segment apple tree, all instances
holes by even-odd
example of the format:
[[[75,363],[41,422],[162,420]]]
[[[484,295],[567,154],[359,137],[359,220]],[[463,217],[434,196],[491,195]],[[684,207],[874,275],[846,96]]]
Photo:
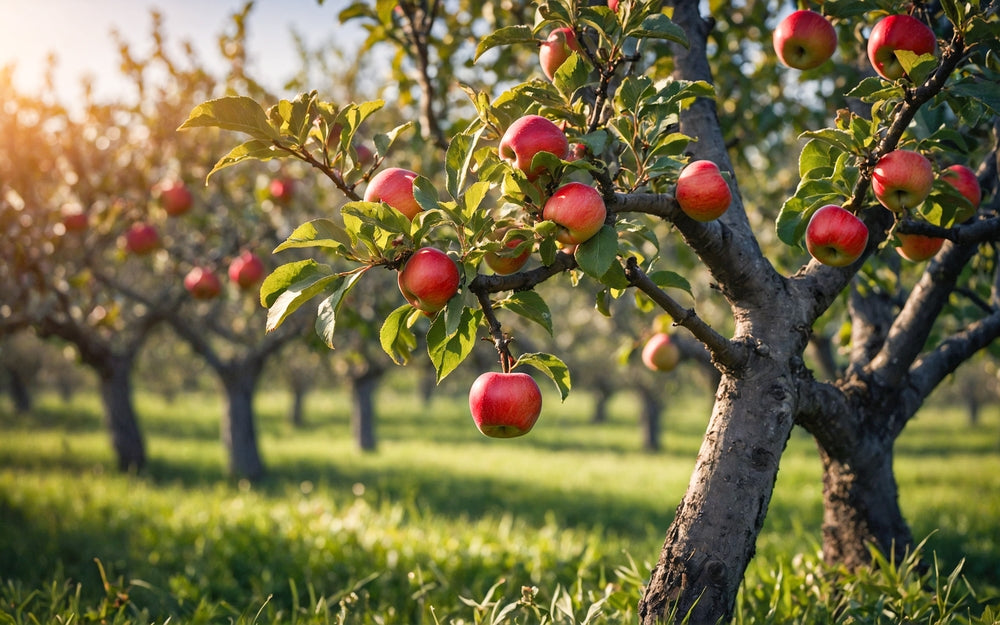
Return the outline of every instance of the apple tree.
[[[533,367],[549,377],[563,397],[572,389],[570,371],[556,353],[516,353],[508,319],[521,318],[551,331],[558,323],[538,286],[558,280],[589,292],[597,310],[614,315],[626,299],[651,316],[664,313],[705,347],[719,375],[715,403],[687,492],[676,511],[639,610],[644,624],[673,617],[706,623],[728,618],[768,508],[783,449],[796,423],[816,437],[824,464],[824,554],[851,567],[866,563],[868,542],[887,552],[914,542],[898,505],[891,461],[894,442],[926,397],[954,370],[1000,335],[1000,311],[994,292],[998,233],[996,152],[1000,78],[995,61],[1000,26],[993,3],[826,2],[815,31],[778,27],[784,12],[749,3],[750,24],[702,15],[703,3],[626,0],[598,5],[552,0],[537,5],[531,25],[515,22],[483,33],[468,60],[489,65],[495,50],[545,50],[547,77],[529,76],[524,82],[464,85],[468,102],[453,109],[461,122],[444,127],[438,118],[421,117],[425,142],[447,145],[440,168],[408,176],[410,193],[368,193],[377,180],[368,173],[348,183],[332,164],[344,159],[361,124],[377,125],[383,102],[328,102],[315,92],[271,104],[240,95],[211,100],[195,107],[181,129],[212,127],[243,133],[245,140],[217,162],[218,169],[250,160],[296,159],[312,165],[349,199],[338,215],[322,215],[297,227],[275,253],[313,248],[321,257],[286,261],[265,280],[260,295],[272,330],[310,300],[318,300],[317,329],[330,346],[338,342],[337,321],[357,287],[376,269],[396,270],[402,298],[379,329],[379,344],[399,364],[414,358],[418,332],[440,380],[456,369],[488,337],[501,376]],[[437,2],[378,2],[367,12],[378,24],[371,36],[391,40],[449,8]],[[850,323],[849,363],[827,362],[828,379],[818,379],[805,356],[813,336],[837,321]],[[931,260],[915,261],[906,240],[917,234],[944,240]],[[514,258],[527,250],[532,261],[510,273],[489,268],[488,254]],[[821,60],[799,58],[783,46],[793,36],[821,48]],[[788,98],[795,81],[834,93],[830,101],[799,92]],[[383,158],[400,133],[388,127],[374,139]],[[950,166],[974,166],[975,198]],[[676,247],[698,260],[698,268],[666,262]],[[508,411],[522,416],[535,395],[525,389]],[[780,84],[728,77],[755,75],[759,62]],[[488,434],[524,433],[531,424],[511,423]],[[721,323],[702,313],[721,302],[728,315]],[[748,34],[747,40],[727,41],[714,27]],[[409,271],[412,262],[431,257],[431,268]],[[754,201],[780,194],[779,209]],[[454,54],[437,60],[443,69],[461,62]],[[488,402],[477,384],[472,408]],[[887,19],[904,24],[900,33],[879,24]],[[843,67],[850,80],[824,78]],[[770,176],[762,182],[752,169],[758,165]],[[772,181],[789,181],[782,194]],[[845,61],[828,59],[835,48]]]

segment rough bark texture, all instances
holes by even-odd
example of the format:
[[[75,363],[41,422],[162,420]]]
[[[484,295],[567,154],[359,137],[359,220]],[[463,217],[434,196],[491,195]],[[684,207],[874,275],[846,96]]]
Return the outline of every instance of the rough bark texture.
[[[99,370],[100,390],[105,416],[105,422],[110,436],[118,467],[122,471],[140,471],[146,464],[145,444],[133,409],[131,376],[132,360],[130,356],[109,355],[108,359]]]

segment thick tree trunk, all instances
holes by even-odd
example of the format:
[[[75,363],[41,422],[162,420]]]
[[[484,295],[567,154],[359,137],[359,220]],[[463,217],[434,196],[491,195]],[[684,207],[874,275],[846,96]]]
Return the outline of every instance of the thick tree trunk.
[[[226,399],[226,406],[221,425],[221,438],[228,455],[228,467],[230,474],[235,477],[253,480],[261,478],[265,471],[258,447],[253,406],[253,399],[259,372],[257,368],[250,366],[234,366],[220,375],[224,388]]]
[[[131,377],[132,359],[126,356],[110,356],[99,371],[101,397],[105,414],[105,423],[111,437],[112,446],[117,458],[118,468],[122,471],[139,471],[145,466],[146,458],[144,441],[139,428],[133,404]]]
[[[895,555],[897,563],[907,549],[913,546],[913,537],[899,507],[897,486],[892,469],[892,443],[880,446],[879,452],[867,458],[854,458],[839,460],[821,450],[824,471],[823,478],[824,515],[822,547],[824,560],[832,564],[842,564],[850,570],[869,565],[871,559],[868,547],[873,545],[886,555]]]
[[[738,589],[747,566],[755,551],[755,543],[763,523],[775,482],[779,460],[793,426],[794,392],[791,373],[771,361],[762,361],[747,369],[751,373],[741,379],[723,375],[712,416],[688,489],[668,530],[660,557],[639,607],[641,622],[646,625],[663,622],[674,611],[676,622],[681,622],[690,612],[690,623],[714,623],[731,617]]]
[[[352,410],[352,430],[358,448],[363,451],[373,451],[376,447],[375,420],[375,405],[374,396],[383,373],[382,369],[372,368],[359,375],[352,376],[351,381],[353,405]]]

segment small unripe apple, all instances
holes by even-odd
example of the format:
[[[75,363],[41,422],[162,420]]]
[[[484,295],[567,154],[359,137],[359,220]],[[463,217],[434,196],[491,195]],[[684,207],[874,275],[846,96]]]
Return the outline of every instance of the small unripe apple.
[[[477,428],[486,436],[497,438],[510,438],[524,435],[531,430],[540,415],[542,404],[542,396],[538,385],[530,375],[518,372],[505,373],[487,372],[477,378],[470,389],[469,398],[470,411]]]
[[[732,199],[730,187],[714,162],[706,160],[697,160],[690,163],[681,171],[676,184],[675,197],[682,211],[689,217],[697,221],[704,222],[715,220],[727,211]]]
[[[242,289],[249,289],[258,283],[263,279],[265,272],[265,267],[262,260],[255,254],[249,250],[245,250],[238,256],[232,260],[228,268],[228,274],[230,281],[236,284]]]
[[[933,168],[929,160],[918,152],[907,150],[896,150],[883,155],[876,164],[872,174],[872,188],[877,200],[888,209],[897,212],[915,208],[925,200],[931,191],[934,180]]]
[[[814,11],[804,9],[795,11],[782,20],[772,34],[773,47],[780,61],[788,67],[803,70],[812,69],[821,65],[833,55],[837,46],[837,34],[832,24],[822,15]]]
[[[912,262],[920,262],[928,259],[932,257],[940,250],[944,243],[944,238],[915,234],[897,233],[896,235],[900,242],[900,244],[896,249],[900,256]]]
[[[157,230],[153,225],[139,222],[132,225],[126,232],[124,238],[124,246],[127,251],[133,254],[140,255],[148,254],[159,247],[159,236]]]
[[[971,206],[960,208],[955,217],[955,223],[965,222],[975,214],[980,204],[982,196],[981,188],[978,179],[975,174],[969,167],[959,164],[955,164],[946,168],[941,174],[941,178],[950,184],[970,202]]]
[[[369,183],[365,191],[364,200],[370,202],[384,202],[404,215],[411,221],[422,209],[414,197],[413,181],[418,177],[418,173],[402,168],[394,167],[384,169],[374,176]]]
[[[681,356],[680,351],[676,344],[672,342],[669,334],[660,332],[653,335],[644,346],[641,355],[641,360],[646,367],[654,371],[669,372],[676,368]]]
[[[493,272],[499,275],[507,275],[517,272],[527,263],[532,251],[530,246],[515,255],[511,251],[523,244],[526,239],[518,236],[513,236],[503,245],[508,249],[502,252],[495,252],[491,251],[484,254],[484,261]],[[491,234],[490,238],[497,241],[503,241],[509,228],[502,228]]]
[[[288,205],[292,200],[294,196],[295,186],[295,180],[288,177],[275,178],[270,181],[268,189],[270,197],[276,202],[282,205]]]
[[[540,46],[539,53],[539,61],[544,74],[551,81],[559,67],[570,57],[573,52],[580,52],[580,46],[573,28],[567,27],[555,28]]]
[[[81,232],[87,229],[89,225],[89,219],[87,213],[78,205],[74,204],[64,205],[61,209],[61,222],[66,232]]]
[[[579,182],[570,182],[557,189],[543,206],[542,219],[552,221],[561,227],[556,235],[556,240],[562,244],[571,245],[583,243],[595,235],[603,227],[607,214],[605,203],[599,191],[593,187]]]
[[[868,229],[864,222],[851,212],[839,206],[833,205],[826,205],[817,210],[810,219],[805,234],[806,247],[810,254],[819,262],[830,266],[841,267],[849,265],[857,260],[864,252],[868,239]]]
[[[185,289],[196,299],[203,300],[208,300],[217,297],[221,291],[221,284],[217,276],[209,269],[200,266],[196,266],[189,271],[183,281]]]
[[[548,152],[560,159],[567,159],[569,151],[569,144],[564,132],[550,120],[537,115],[528,115],[518,119],[509,126],[501,139],[499,146],[500,157],[525,173],[529,180],[535,180],[544,170],[540,167],[532,169],[532,161],[539,152]]]
[[[179,216],[184,214],[190,210],[193,205],[193,195],[187,186],[183,181],[175,179],[166,179],[157,184],[154,193],[157,196],[160,203],[169,216]]]
[[[867,45],[867,53],[871,64],[877,73],[884,78],[894,80],[901,78],[906,72],[895,53],[900,50],[909,51],[917,55],[932,54],[936,48],[936,38],[932,30],[920,20],[908,15],[890,15],[879,20],[872,29]]]
[[[443,252],[435,248],[425,247],[416,251],[398,272],[397,281],[400,292],[411,305],[426,313],[431,314],[440,311],[457,292],[460,284],[460,274],[455,262]]]

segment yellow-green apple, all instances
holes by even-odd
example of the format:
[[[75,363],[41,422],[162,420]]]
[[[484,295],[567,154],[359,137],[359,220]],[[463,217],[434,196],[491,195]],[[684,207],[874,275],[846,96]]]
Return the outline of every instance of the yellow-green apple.
[[[955,223],[962,223],[972,217],[978,209],[982,197],[980,184],[975,174],[969,167],[959,164],[955,164],[946,168],[941,174],[941,178],[950,184],[970,202],[970,206],[960,208],[955,217]]]
[[[469,394],[470,411],[477,428],[486,436],[497,438],[510,438],[524,435],[531,430],[541,413],[542,397],[538,385],[530,375],[519,372],[502,373],[498,372],[488,372],[481,375],[474,381]]]
[[[932,30],[920,20],[908,15],[890,15],[879,20],[872,29],[867,44],[867,52],[870,63],[878,74],[884,78],[894,80],[901,78],[906,73],[896,54],[897,50],[909,51],[917,55],[932,54],[936,48],[936,38]]]
[[[807,249],[814,259],[826,265],[841,267],[849,265],[858,259],[864,251],[868,240],[868,228],[857,216],[842,207],[834,205],[826,205],[817,210],[810,219],[805,232],[805,240]]]
[[[200,266],[196,266],[190,270],[184,279],[183,283],[186,290],[196,299],[205,300],[212,299],[219,295],[221,288],[221,284],[217,276],[210,269]]]
[[[579,182],[570,182],[557,189],[543,206],[542,219],[552,221],[561,227],[555,236],[558,242],[568,245],[580,244],[591,238],[603,227],[607,214],[605,203],[599,191],[593,187]]]
[[[458,290],[460,282],[460,274],[454,261],[445,253],[436,248],[424,247],[415,252],[398,272],[397,281],[400,292],[411,305],[428,314],[433,314],[441,310]]]
[[[896,249],[900,256],[912,262],[918,262],[926,260],[934,256],[941,248],[944,242],[943,238],[917,234],[901,233],[897,233],[896,236],[899,240],[900,244]]]
[[[193,197],[191,192],[183,181],[175,179],[168,179],[162,181],[156,185],[155,193],[161,205],[169,216],[179,216],[189,211],[193,204]]]
[[[506,249],[501,251],[489,251],[484,254],[484,260],[489,268],[498,275],[506,275],[515,273],[525,265],[531,255],[531,246],[526,246],[520,253],[514,253],[515,249],[525,243],[526,239],[520,236],[513,236],[503,244]],[[490,239],[503,242],[509,228],[500,228],[490,235]]]
[[[65,232],[81,232],[87,229],[89,224],[89,219],[87,214],[78,204],[66,204],[61,209],[61,222]]]
[[[371,202],[384,202],[404,215],[411,221],[422,209],[414,197],[413,182],[418,174],[410,170],[396,167],[384,169],[374,176],[369,183],[365,191],[364,200]]]
[[[248,250],[244,250],[241,254],[232,260],[228,268],[228,274],[230,281],[236,284],[242,289],[247,289],[252,287],[263,279],[265,272],[265,267],[262,260],[255,254]]]
[[[539,61],[543,72],[550,81],[558,69],[570,56],[574,52],[580,52],[580,46],[573,28],[567,27],[555,28],[541,44],[539,51]]]
[[[133,254],[140,255],[144,255],[150,253],[158,247],[160,242],[158,233],[155,227],[149,223],[140,222],[132,225],[126,232],[124,238],[124,246],[127,251]]]
[[[268,189],[270,197],[276,202],[283,205],[289,204],[294,196],[295,184],[294,179],[287,177],[279,177],[271,180]]]
[[[676,344],[672,342],[669,333],[658,332],[648,339],[643,348],[641,355],[641,359],[644,365],[651,370],[667,372],[675,369],[680,360],[681,354]]]
[[[895,150],[882,156],[876,164],[872,174],[871,186],[877,200],[888,209],[897,212],[915,208],[925,200],[931,191],[934,180],[933,168],[929,160],[920,153],[909,150]]]
[[[687,164],[678,177],[675,193],[675,197],[682,211],[689,217],[697,221],[705,222],[717,219],[728,209],[732,199],[730,188],[715,162],[705,160],[697,160]]]
[[[782,20],[772,34],[773,47],[780,61],[788,67],[803,70],[812,69],[821,65],[833,55],[837,46],[837,34],[832,24],[822,15],[814,11],[804,9],[795,11]]]
[[[499,156],[513,166],[525,173],[529,180],[535,180],[544,169],[540,166],[532,170],[532,161],[539,152],[547,152],[561,159],[567,159],[569,151],[569,144],[564,132],[550,120],[538,115],[526,115],[513,122],[503,135],[499,144]]]

